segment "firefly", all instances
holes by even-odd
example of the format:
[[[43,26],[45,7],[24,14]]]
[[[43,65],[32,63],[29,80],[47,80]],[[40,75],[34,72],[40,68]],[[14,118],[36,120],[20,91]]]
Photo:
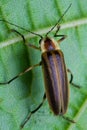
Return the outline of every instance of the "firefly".
[[[20,76],[21,76],[31,70],[35,68],[35,67],[42,66],[42,69],[44,81],[45,91],[42,102],[39,104],[37,108],[30,112],[25,120],[21,125],[21,128],[23,128],[30,118],[36,111],[40,109],[44,102],[47,97],[48,103],[49,105],[54,114],[55,115],[59,115],[63,117],[65,119],[73,123],[76,122],[63,115],[66,113],[68,107],[69,97],[69,83],[79,88],[79,86],[73,83],[72,84],[73,76],[70,70],[66,68],[65,60],[64,59],[64,55],[60,48],[60,44],[66,37],[66,35],[60,35],[58,34],[60,27],[59,23],[60,21],[71,6],[71,3],[68,8],[67,8],[63,14],[54,26],[46,33],[44,37],[41,35],[30,31],[19,26],[9,22],[5,20],[0,20],[1,21],[6,22],[9,24],[13,25],[31,33],[39,37],[40,37],[39,43],[39,47],[35,46],[31,44],[28,44],[29,47],[36,49],[41,51],[41,60],[39,63],[32,66],[28,68],[24,71],[18,74],[18,75],[6,82],[0,83],[0,85],[3,85],[11,83],[14,80]],[[57,29],[54,35],[54,37],[60,37],[60,39],[56,41],[54,38],[48,36],[57,26]],[[12,30],[21,36],[25,44],[25,39],[23,35],[17,31],[16,30]],[[69,82],[68,79],[67,73],[68,71],[71,75],[71,78]]]

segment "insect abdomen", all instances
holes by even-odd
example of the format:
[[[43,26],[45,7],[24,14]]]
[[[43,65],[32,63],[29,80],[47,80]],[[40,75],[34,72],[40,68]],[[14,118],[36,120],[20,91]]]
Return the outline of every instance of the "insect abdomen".
[[[59,50],[52,50],[54,51],[50,51],[42,53],[42,67],[44,75],[45,87],[46,94],[48,101],[49,104],[51,108],[55,115],[62,115],[66,112],[68,104],[68,85],[67,74],[64,60],[63,53]]]

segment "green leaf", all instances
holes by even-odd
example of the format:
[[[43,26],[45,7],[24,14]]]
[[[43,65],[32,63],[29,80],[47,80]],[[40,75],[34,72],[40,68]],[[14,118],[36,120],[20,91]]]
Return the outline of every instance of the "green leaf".
[[[87,83],[87,42],[86,44],[87,38],[87,1],[85,0],[44,0],[25,0],[27,1],[21,0],[0,0],[0,19],[8,20],[8,21],[18,25],[32,31],[43,35],[49,30],[53,27],[58,20],[71,3],[73,3],[71,7],[60,22],[61,28],[58,34],[64,34],[68,36],[60,45],[62,51],[63,51],[65,58],[67,68],[69,68],[73,74],[75,79],[72,81],[82,87],[78,89],[70,85],[70,91],[69,106],[66,114],[64,114],[77,122],[74,124],[68,122],[59,116],[54,116],[52,112],[49,107],[47,99],[44,104],[31,118],[27,123],[23,129],[24,130],[82,130],[86,130],[87,128],[87,87],[86,89]],[[23,122],[30,111],[35,109],[40,103],[44,94],[44,85],[42,71],[41,67],[38,67],[33,70],[29,72],[21,77],[15,80],[8,85],[0,85],[0,130],[16,130],[20,129],[20,124]],[[0,82],[7,81],[26,69],[31,66],[40,62],[41,60],[41,54],[39,51],[26,47],[23,43],[21,37],[10,31],[11,29],[15,29],[22,33],[26,38],[27,43],[31,43],[39,47],[39,37],[33,36],[29,33],[16,27],[0,21]]]

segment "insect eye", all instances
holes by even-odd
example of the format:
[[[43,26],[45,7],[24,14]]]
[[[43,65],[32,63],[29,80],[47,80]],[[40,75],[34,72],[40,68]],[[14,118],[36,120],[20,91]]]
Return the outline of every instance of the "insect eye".
[[[39,44],[41,44],[42,38],[39,40]]]

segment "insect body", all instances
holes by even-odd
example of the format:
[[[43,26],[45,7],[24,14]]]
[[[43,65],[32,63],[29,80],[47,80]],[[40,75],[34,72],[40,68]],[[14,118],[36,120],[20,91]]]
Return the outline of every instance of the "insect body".
[[[57,42],[55,41],[53,40],[55,39],[51,39],[47,37],[46,38],[46,39],[41,41],[41,48],[43,53],[42,54],[42,66],[44,75],[45,87],[46,95],[50,106],[55,115],[60,115],[65,113],[67,108],[68,102],[68,82],[66,69],[64,59],[63,54],[59,47]]]

